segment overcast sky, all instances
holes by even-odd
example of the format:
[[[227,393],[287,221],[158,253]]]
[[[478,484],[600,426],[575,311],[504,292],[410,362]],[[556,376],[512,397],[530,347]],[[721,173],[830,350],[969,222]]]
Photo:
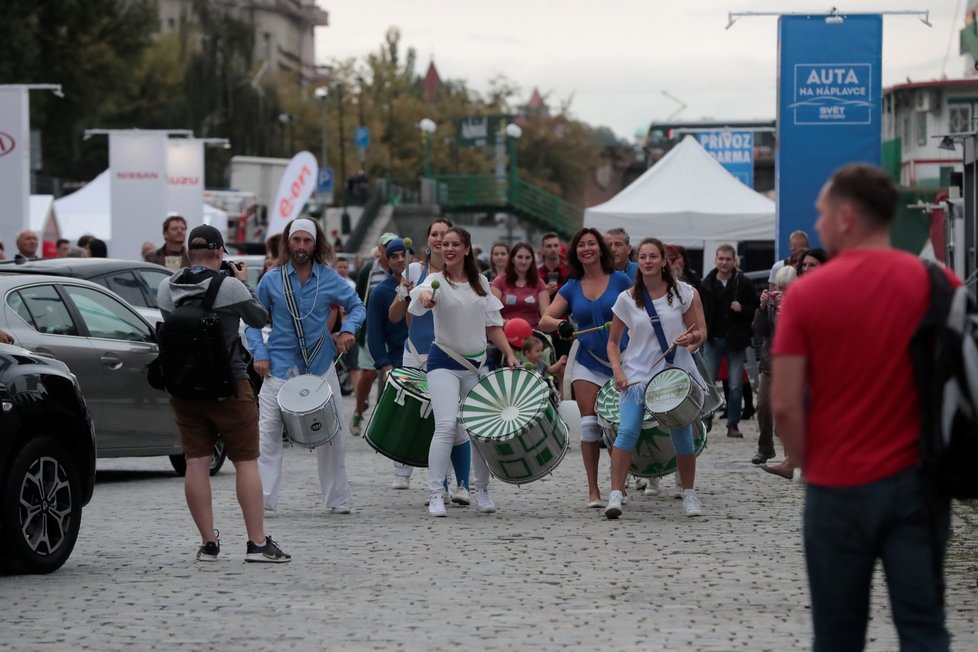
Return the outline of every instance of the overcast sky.
[[[593,125],[609,125],[621,138],[630,138],[638,130],[645,131],[652,120],[665,120],[682,105],[663,95],[663,90],[687,105],[676,119],[774,119],[776,105],[777,17],[744,17],[726,31],[728,12],[746,11],[824,13],[833,5],[806,0],[590,0],[316,0],[330,15],[330,26],[317,30],[317,62],[357,57],[379,49],[388,26],[400,27],[403,46],[416,48],[420,75],[433,58],[442,78],[463,79],[476,91],[485,92],[492,77],[502,73],[519,86],[526,98],[537,86],[553,106],[572,97],[571,114]],[[837,3],[841,13],[929,8],[931,28],[912,16],[884,16],[883,85],[941,78],[962,78],[965,60],[956,51],[966,0],[863,0]]]

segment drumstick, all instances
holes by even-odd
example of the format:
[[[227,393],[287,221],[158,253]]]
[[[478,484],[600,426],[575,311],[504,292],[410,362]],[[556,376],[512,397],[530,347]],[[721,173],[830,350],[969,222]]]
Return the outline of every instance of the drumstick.
[[[431,300],[434,301],[436,292],[440,287],[440,283],[437,279],[433,279],[431,283],[432,292],[431,293]]]
[[[586,329],[575,331],[571,334],[574,336],[577,336],[610,329],[611,322],[607,322],[599,326],[594,327]]]
[[[674,343],[664,352],[652,363],[651,368],[653,368],[672,351],[678,346]],[[676,338],[681,337],[689,332],[693,327],[693,325],[690,325]],[[634,382],[627,384],[625,388],[641,383],[643,381],[634,381]]]
[[[403,242],[405,249],[411,249],[413,244],[413,242],[412,238],[408,237],[407,237],[403,239]]]

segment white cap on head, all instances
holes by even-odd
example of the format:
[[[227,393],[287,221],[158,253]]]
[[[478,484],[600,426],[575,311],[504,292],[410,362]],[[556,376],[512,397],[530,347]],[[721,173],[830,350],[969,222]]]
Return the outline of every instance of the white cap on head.
[[[298,231],[303,231],[309,233],[315,241],[317,238],[317,229],[315,223],[308,219],[304,218],[298,218],[293,221],[290,230],[290,236]]]

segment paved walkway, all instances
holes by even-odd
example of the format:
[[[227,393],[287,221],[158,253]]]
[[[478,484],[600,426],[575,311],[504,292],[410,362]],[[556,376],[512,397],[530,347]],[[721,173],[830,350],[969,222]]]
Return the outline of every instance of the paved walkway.
[[[229,464],[214,480],[217,522],[224,543],[219,563],[195,563],[196,537],[180,484],[164,458],[100,460],[99,486],[84,516],[79,544],[65,567],[51,576],[0,578],[5,607],[0,620],[0,648],[18,650],[282,650],[463,650],[796,650],[809,648],[811,627],[800,537],[802,486],[764,473],[748,461],[754,450],[755,422],[744,423],[745,440],[714,437],[700,458],[697,483],[706,514],[700,519],[685,518],[679,501],[667,496],[632,496],[620,521],[612,522],[587,507],[580,452],[574,447],[550,479],[519,488],[493,482],[497,513],[485,516],[472,508],[449,508],[448,519],[432,519],[426,516],[422,473],[415,474],[410,491],[390,490],[390,463],[358,439],[349,439],[348,464],[356,503],[353,515],[326,514],[320,506],[313,453],[288,449],[281,511],[267,519],[267,528],[295,558],[282,566],[244,564],[245,533],[233,496],[234,474]],[[948,619],[956,650],[978,650],[977,555],[978,509],[958,505],[948,567]],[[877,576],[867,650],[896,650],[897,645],[883,585]],[[603,490],[608,491],[608,460],[602,459]]]

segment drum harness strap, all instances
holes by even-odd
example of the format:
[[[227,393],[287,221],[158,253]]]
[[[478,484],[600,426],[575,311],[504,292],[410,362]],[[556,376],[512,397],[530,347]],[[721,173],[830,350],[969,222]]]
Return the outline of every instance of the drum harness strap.
[[[288,265],[280,266],[284,293],[288,310],[293,320],[294,327],[296,331],[300,349],[305,363],[307,372],[311,365],[312,361],[316,358],[323,346],[327,333],[323,333],[311,352],[307,351],[305,336],[298,307],[294,294],[287,270]],[[317,277],[317,297],[318,295],[318,275]]]
[[[670,348],[665,336],[661,322],[649,293],[643,284],[642,290],[644,297],[644,307],[650,318],[650,321],[653,328],[660,347],[660,351],[666,352],[665,357],[667,364],[671,366],[674,361],[676,353],[675,347]]]
[[[446,345],[435,340],[435,344],[454,360],[470,371],[477,373],[479,372],[479,367],[476,367],[469,359],[455,351]]]
[[[421,355],[414,344],[409,335],[406,339],[406,344],[409,350],[416,358],[421,359]],[[427,274],[429,266],[428,263],[425,263],[415,284],[420,285],[423,281]]]

